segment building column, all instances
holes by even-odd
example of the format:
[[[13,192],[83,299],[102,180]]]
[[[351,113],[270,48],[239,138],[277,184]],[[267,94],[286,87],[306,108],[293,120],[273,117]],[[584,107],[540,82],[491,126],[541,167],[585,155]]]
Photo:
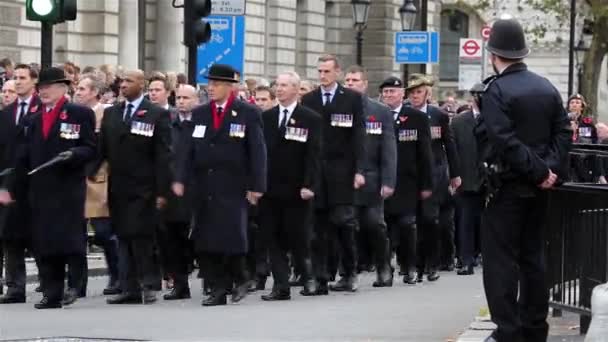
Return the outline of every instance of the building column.
[[[123,67],[125,70],[138,69],[139,67],[140,56],[143,52],[138,47],[140,46],[139,23],[139,0],[120,0],[119,17],[119,65]]]
[[[180,8],[173,8],[171,1],[158,1],[156,4],[156,21],[155,25],[156,33],[155,55],[156,59],[156,69],[163,71],[186,72],[186,49],[183,43],[183,14],[184,10]]]

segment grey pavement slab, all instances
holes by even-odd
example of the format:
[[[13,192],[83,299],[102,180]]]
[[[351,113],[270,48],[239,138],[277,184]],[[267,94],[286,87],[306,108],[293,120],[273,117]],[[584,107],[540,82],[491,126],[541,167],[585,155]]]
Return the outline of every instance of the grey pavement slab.
[[[70,307],[58,310],[36,311],[32,304],[40,299],[40,294],[28,293],[28,304],[0,306],[0,340],[37,337],[72,336],[107,338],[123,338],[174,341],[402,341],[423,342],[454,341],[485,304],[481,279],[480,275],[462,277],[454,274],[443,273],[439,282],[410,286],[398,282],[391,288],[375,288],[371,286],[374,276],[367,273],[361,277],[361,289],[355,294],[332,293],[328,296],[318,297],[301,297],[294,288],[291,302],[263,302],[258,296],[269,291],[255,292],[239,304],[210,308],[200,306],[200,280],[191,278],[193,299],[175,302],[160,301],[152,305],[109,306],[100,294],[107,280],[103,277],[91,278],[89,292],[90,297],[79,301]],[[33,291],[34,284],[30,284],[28,290]]]

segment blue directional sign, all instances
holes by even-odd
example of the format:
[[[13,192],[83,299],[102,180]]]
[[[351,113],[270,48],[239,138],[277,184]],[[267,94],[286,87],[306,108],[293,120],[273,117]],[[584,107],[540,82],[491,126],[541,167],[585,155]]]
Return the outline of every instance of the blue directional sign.
[[[210,41],[199,46],[197,53],[197,83],[202,84],[207,84],[207,79],[204,77],[212,65],[217,63],[230,65],[237,70],[243,75],[244,67],[245,24],[245,16],[224,16],[214,15],[203,19],[211,24],[212,33]]]
[[[395,37],[395,62],[399,64],[435,64],[439,62],[439,35],[437,32],[415,31],[407,31],[403,32],[396,32]]]

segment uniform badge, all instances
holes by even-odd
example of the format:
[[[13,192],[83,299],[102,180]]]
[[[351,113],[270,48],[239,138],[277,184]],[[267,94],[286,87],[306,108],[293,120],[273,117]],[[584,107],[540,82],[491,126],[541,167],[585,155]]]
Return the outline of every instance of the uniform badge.
[[[364,124],[366,124],[366,133],[372,135],[381,135],[382,133],[382,122],[368,121]]]
[[[400,129],[398,135],[398,141],[402,142],[417,141],[418,136],[417,131],[418,130],[412,129]]]
[[[229,136],[232,137],[239,138],[243,138],[245,137],[245,133],[246,127],[245,125],[231,123],[230,125]]]
[[[300,142],[307,142],[308,134],[308,129],[306,128],[300,128],[289,126],[287,127],[286,128],[285,139]]]
[[[148,137],[152,137],[154,132],[154,124],[151,124],[138,121],[132,121],[131,126],[131,133],[137,135],[145,136]]]
[[[289,121],[289,122],[291,125],[295,125],[296,122],[292,117]]]
[[[80,138],[80,125],[78,124],[61,123],[60,126],[60,138],[70,140],[75,140]]]
[[[579,136],[584,137],[588,137],[588,138],[592,137],[592,129],[589,127],[579,127],[578,132]]]
[[[192,134],[192,137],[195,138],[204,138],[205,136],[206,130],[206,126],[204,125],[196,125]]]
[[[237,116],[237,112],[233,110],[232,109],[231,114],[234,118],[235,117]]]
[[[431,137],[433,140],[440,139],[441,139],[442,134],[442,130],[440,126],[431,126]]]
[[[347,128],[352,127],[353,123],[353,115],[351,114],[332,114],[331,117],[331,126],[338,127],[343,127]]]

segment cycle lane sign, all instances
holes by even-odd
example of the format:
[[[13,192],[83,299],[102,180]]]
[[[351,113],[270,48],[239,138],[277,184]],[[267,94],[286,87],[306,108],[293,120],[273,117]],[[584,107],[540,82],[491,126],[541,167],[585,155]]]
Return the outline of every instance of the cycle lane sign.
[[[226,16],[214,15],[203,19],[210,23],[212,31],[211,38],[209,42],[199,45],[197,52],[197,83],[202,84],[207,84],[208,82],[205,76],[212,65],[217,63],[230,65],[243,75],[244,67],[245,24],[245,16]]]

